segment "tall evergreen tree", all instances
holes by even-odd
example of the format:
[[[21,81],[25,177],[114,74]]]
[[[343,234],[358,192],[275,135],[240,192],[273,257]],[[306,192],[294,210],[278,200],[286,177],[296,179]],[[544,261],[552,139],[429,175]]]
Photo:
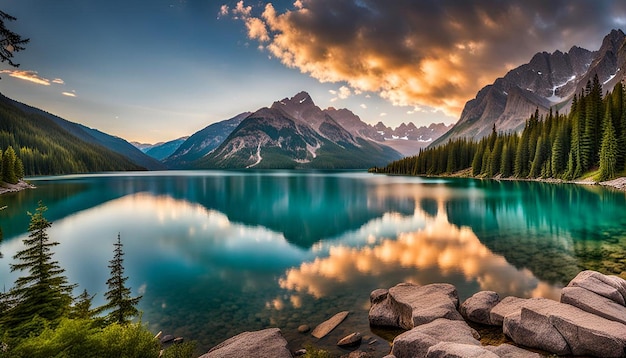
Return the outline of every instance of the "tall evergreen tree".
[[[604,132],[601,145],[600,156],[600,167],[598,179],[600,181],[604,181],[612,178],[615,176],[617,169],[617,155],[618,145],[613,124],[611,112],[611,106],[607,104],[607,110],[604,119]]]
[[[72,300],[71,293],[75,285],[69,285],[63,270],[53,258],[53,248],[59,244],[50,240],[46,232],[52,225],[43,215],[47,209],[40,201],[35,214],[30,214],[31,218],[28,229],[29,237],[23,240],[25,248],[15,254],[14,259],[18,262],[11,265],[11,271],[27,271],[28,275],[20,277],[16,280],[13,288],[8,292],[12,302],[12,307],[5,314],[1,320],[5,326],[12,329],[30,321],[36,315],[48,321],[56,321],[68,311]]]
[[[120,234],[118,234],[117,241],[114,245],[115,246],[113,259],[110,262],[111,275],[107,282],[108,290],[105,294],[107,302],[101,309],[110,311],[107,316],[107,320],[112,323],[125,324],[129,323],[132,318],[138,315],[138,311],[136,306],[142,297],[131,297],[131,290],[125,284],[128,278],[124,276],[123,254],[121,239]]]
[[[15,172],[16,164],[15,165],[16,159],[16,155],[14,150],[10,145],[4,152],[2,158],[2,169],[3,174],[2,177],[2,181],[13,184],[17,183],[18,179]]]

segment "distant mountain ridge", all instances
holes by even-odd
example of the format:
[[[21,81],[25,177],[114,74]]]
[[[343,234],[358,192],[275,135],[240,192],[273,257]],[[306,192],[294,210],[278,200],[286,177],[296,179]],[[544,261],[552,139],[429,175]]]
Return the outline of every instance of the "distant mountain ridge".
[[[605,37],[599,50],[593,52],[574,45],[566,54],[558,50],[552,53],[543,52],[535,54],[529,62],[509,71],[506,75],[480,90],[474,99],[467,102],[458,121],[449,131],[433,142],[433,147],[453,139],[463,137],[479,139],[489,134],[494,124],[499,132],[521,131],[526,121],[537,108],[542,115],[551,109],[568,112],[574,94],[578,93],[597,74],[606,91],[612,89],[615,84],[626,77],[626,49],[624,45],[626,36],[622,30],[613,30]]]
[[[26,113],[44,117],[50,120],[69,133],[81,140],[88,143],[102,146],[127,158],[133,163],[138,166],[150,170],[156,170],[163,169],[166,167],[157,160],[143,153],[135,147],[120,137],[113,136],[77,123],[71,122],[37,108],[13,100],[3,96],[4,101],[11,104],[16,108]]]
[[[120,138],[109,136],[103,133],[75,123],[69,122],[43,111],[8,98],[0,94],[0,147],[5,148],[9,145],[13,147],[23,162],[26,175],[45,175],[110,171],[143,170],[147,168],[140,163],[154,164],[155,167],[163,167],[162,164],[146,156],[138,150]],[[121,153],[125,151],[129,153],[138,152],[137,157],[130,158]],[[115,145],[117,150],[109,149],[107,145]],[[125,143],[132,148],[122,147],[121,143]]]
[[[173,154],[163,160],[167,167],[173,169],[184,169],[214,167],[256,167],[262,147],[272,147],[281,151],[279,163],[269,164],[267,160],[263,165],[283,167],[337,167],[339,162],[348,167],[354,167],[355,163],[346,157],[339,160],[342,155],[337,156],[341,149],[346,149],[358,158],[359,163],[371,161],[362,151],[373,151],[375,157],[382,151],[394,157],[399,154],[390,154],[395,151],[404,156],[413,155],[451,128],[442,123],[418,128],[412,123],[407,124],[403,123],[395,130],[380,122],[375,126],[366,123],[348,109],[338,109],[331,107],[323,110],[316,106],[309,94],[303,91],[292,97],[276,101],[269,107],[253,112],[244,112],[230,119],[212,124],[192,135],[177,148]],[[228,153],[221,149],[222,156],[229,158],[218,159],[219,155],[214,152],[237,130],[238,139],[233,139]],[[321,159],[317,158],[317,151],[324,144],[333,153],[332,158]],[[282,142],[267,131],[281,132]],[[134,143],[139,147],[152,148],[149,144]],[[242,123],[250,117],[255,118],[254,123]],[[336,164],[321,163],[328,160]],[[334,144],[339,147],[331,150]],[[282,143],[288,139],[293,141]]]
[[[362,122],[352,112],[332,109],[324,110],[317,107],[307,92],[300,92],[293,97],[274,102],[270,107],[262,108],[247,116],[217,148],[192,164],[196,168],[366,168],[377,163],[384,163],[401,157],[401,154],[389,147],[369,139],[359,129],[367,130],[368,125]],[[352,129],[351,133],[343,125]]]

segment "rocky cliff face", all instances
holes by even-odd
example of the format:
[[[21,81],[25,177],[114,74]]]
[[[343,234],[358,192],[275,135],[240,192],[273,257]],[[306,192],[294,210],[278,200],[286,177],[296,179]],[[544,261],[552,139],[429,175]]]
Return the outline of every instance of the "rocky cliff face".
[[[559,51],[537,53],[529,62],[510,71],[503,77],[480,90],[474,99],[467,102],[458,121],[451,130],[432,143],[433,146],[444,143],[451,139],[463,137],[481,138],[489,134],[493,125],[500,131],[520,131],[532,112],[539,108],[540,113],[546,113],[551,108],[561,111],[568,111],[573,95],[585,87],[586,83],[597,74],[605,90],[611,90],[615,84],[623,79],[626,75],[622,70],[626,65],[626,49],[624,45],[626,35],[620,30],[614,30],[605,37],[599,50],[593,52],[579,47],[574,46],[566,53]]]

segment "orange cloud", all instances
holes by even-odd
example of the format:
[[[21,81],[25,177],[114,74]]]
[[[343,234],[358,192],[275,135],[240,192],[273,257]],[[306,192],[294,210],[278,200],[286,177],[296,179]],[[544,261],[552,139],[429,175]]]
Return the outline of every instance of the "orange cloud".
[[[511,63],[519,65],[528,61],[533,54],[539,51],[560,49],[567,50],[572,45],[585,45],[591,34],[598,34],[594,40],[596,45],[607,32],[607,22],[626,11],[623,7],[613,7],[609,13],[588,2],[575,1],[575,6],[565,6],[559,1],[520,5],[512,0],[484,3],[437,0],[354,1],[340,2],[333,0],[298,0],[293,3],[293,8],[280,13],[269,2],[256,17],[252,8],[239,1],[232,11],[233,16],[244,21],[248,31],[248,37],[261,43],[260,49],[268,52],[288,67],[297,69],[323,82],[343,82],[348,84],[352,91],[376,92],[396,106],[428,106],[452,116],[459,116],[466,101],[474,97],[479,89],[505,74]],[[563,39],[566,33],[581,34]],[[552,19],[548,23],[537,19]]]
[[[38,75],[37,71],[33,71],[11,70],[2,70],[0,73],[5,73],[12,77],[31,82],[37,84],[46,86],[50,86],[51,81]]]

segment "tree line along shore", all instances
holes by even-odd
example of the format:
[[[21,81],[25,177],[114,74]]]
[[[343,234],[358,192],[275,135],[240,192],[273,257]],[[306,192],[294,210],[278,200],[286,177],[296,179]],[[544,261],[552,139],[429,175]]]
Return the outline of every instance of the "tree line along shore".
[[[542,179],[578,182],[607,182],[612,186],[623,189],[624,185],[621,181],[610,183],[614,179],[626,176],[626,92],[623,83],[616,84],[612,91],[603,96],[601,83],[596,75],[573,99],[570,113],[565,115],[551,109],[546,115],[540,115],[538,110],[527,120],[521,134],[498,132],[495,123],[490,135],[477,141],[466,138],[454,139],[443,145],[423,150],[417,155],[392,162],[386,166],[371,168],[369,172],[408,175],[446,176],[460,173],[464,176],[482,178]]]

